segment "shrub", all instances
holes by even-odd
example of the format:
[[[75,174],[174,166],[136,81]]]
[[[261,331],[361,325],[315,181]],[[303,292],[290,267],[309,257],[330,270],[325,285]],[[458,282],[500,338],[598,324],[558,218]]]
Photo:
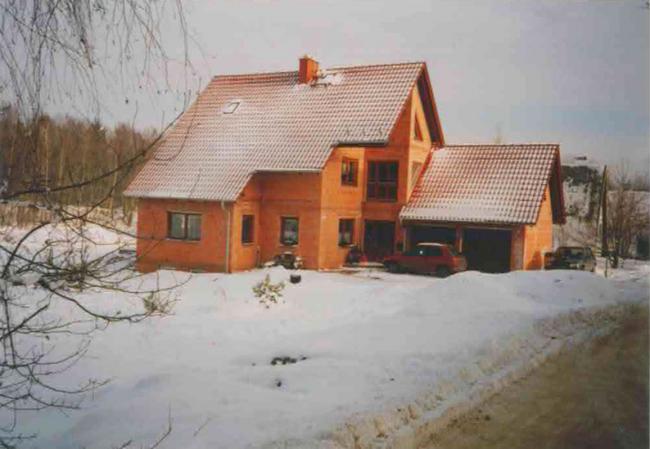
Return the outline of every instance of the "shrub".
[[[153,292],[148,295],[142,299],[145,310],[148,315],[166,315],[170,313],[172,308],[172,302],[167,300],[162,299],[159,294]]]
[[[284,282],[273,284],[268,273],[263,280],[256,284],[253,288],[253,292],[256,297],[259,298],[259,302],[269,308],[272,303],[277,305],[278,299],[282,297],[282,291],[285,286]]]

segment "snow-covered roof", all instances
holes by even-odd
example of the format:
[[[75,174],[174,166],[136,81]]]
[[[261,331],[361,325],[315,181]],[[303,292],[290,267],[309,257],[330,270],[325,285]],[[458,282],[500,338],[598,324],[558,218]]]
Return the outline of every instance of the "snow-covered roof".
[[[297,72],[216,76],[164,138],[152,157],[136,176],[126,191],[127,196],[234,201],[254,173],[261,171],[318,171],[322,169],[334,146],[342,144],[386,144],[392,129],[413,87],[424,72],[428,86],[425,63],[417,63],[331,68],[321,71],[321,76],[309,84],[299,84]]]
[[[555,222],[564,222],[564,212],[562,188],[560,181],[559,144],[519,144],[515,145],[454,145],[432,150],[430,160],[409,201],[400,214],[401,220],[412,221],[471,222],[497,224],[532,224],[536,222],[546,186],[551,184],[551,197]]]
[[[569,156],[565,154],[562,161],[563,166],[578,167],[588,167],[600,170],[602,170],[604,163],[601,161],[591,156],[583,155],[573,155]]]

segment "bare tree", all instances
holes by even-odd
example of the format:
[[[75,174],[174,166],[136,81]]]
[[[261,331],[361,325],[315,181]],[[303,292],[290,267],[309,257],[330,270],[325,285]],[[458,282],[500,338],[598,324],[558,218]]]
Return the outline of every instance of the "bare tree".
[[[642,191],[633,190],[634,180],[629,165],[624,162],[619,165],[611,182],[610,192],[607,196],[608,206],[607,218],[608,226],[609,254],[613,268],[618,268],[621,258],[630,257],[630,250],[637,237],[647,232],[650,226],[647,193]]]
[[[95,240],[89,225],[114,231],[119,236],[135,237],[95,212],[103,207],[113,209],[119,198],[117,191],[157,144],[163,133],[143,141],[128,138],[123,131],[111,144],[100,124],[84,135],[97,142],[79,145],[80,157],[72,163],[57,147],[73,145],[69,135],[54,133],[58,129],[44,113],[52,102],[64,102],[74,109],[100,113],[106,79],[117,79],[121,85],[133,84],[155,88],[151,81],[158,72],[166,79],[169,56],[165,48],[161,24],[173,23],[183,44],[183,66],[188,68],[187,32],[181,0],[0,0],[0,104],[14,105],[1,111],[14,117],[2,125],[16,127],[1,129],[0,203],[14,202],[48,212],[46,218],[25,229],[0,227],[0,447],[14,447],[32,436],[17,432],[21,413],[49,408],[70,409],[79,407],[82,395],[102,385],[104,381],[92,380],[73,387],[59,385],[60,373],[74,365],[86,352],[93,332],[116,322],[137,322],[150,316],[168,312],[173,297],[168,293],[173,286],[142,286],[122,243],[118,242],[105,251]],[[92,154],[87,152],[94,144],[110,152],[111,166],[92,169]],[[58,345],[63,338],[77,338],[74,348],[63,352]],[[107,303],[94,301],[93,295],[116,292]],[[132,298],[137,301],[119,301],[114,298]],[[80,198],[74,205],[68,198]],[[20,181],[10,185],[12,178]]]

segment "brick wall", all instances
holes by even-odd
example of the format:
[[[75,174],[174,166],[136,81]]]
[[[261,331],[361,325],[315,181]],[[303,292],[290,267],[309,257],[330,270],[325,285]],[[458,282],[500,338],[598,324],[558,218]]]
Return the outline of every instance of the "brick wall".
[[[146,272],[155,270],[162,266],[166,266],[184,270],[195,269],[210,271],[224,271],[226,264],[225,252],[226,246],[226,222],[228,215],[222,208],[220,203],[182,200],[148,199],[140,199],[138,203],[137,244],[137,267],[139,271]],[[174,240],[167,238],[168,230],[168,220],[167,215],[169,211],[201,214],[201,239],[197,241]],[[231,205],[226,205],[227,211]]]

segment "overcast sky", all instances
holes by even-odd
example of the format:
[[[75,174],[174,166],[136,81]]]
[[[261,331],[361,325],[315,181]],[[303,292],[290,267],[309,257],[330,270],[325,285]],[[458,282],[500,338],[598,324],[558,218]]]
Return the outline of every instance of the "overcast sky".
[[[572,154],[586,154],[604,162],[615,162],[623,157],[637,164],[648,164],[650,149],[650,13],[643,0],[601,1],[428,1],[403,0],[395,1],[251,1],[233,0],[207,1],[192,0],[184,2],[189,27],[194,40],[191,44],[192,62],[203,85],[215,74],[296,70],[299,56],[309,52],[325,66],[412,61],[425,61],[428,66],[447,143],[469,143],[492,142],[499,133],[505,142],[560,142],[565,159]],[[136,123],[143,125],[160,125],[162,114],[168,118],[174,115],[170,101],[156,101],[153,105],[141,100]],[[121,113],[121,106],[116,106],[112,120]]]

